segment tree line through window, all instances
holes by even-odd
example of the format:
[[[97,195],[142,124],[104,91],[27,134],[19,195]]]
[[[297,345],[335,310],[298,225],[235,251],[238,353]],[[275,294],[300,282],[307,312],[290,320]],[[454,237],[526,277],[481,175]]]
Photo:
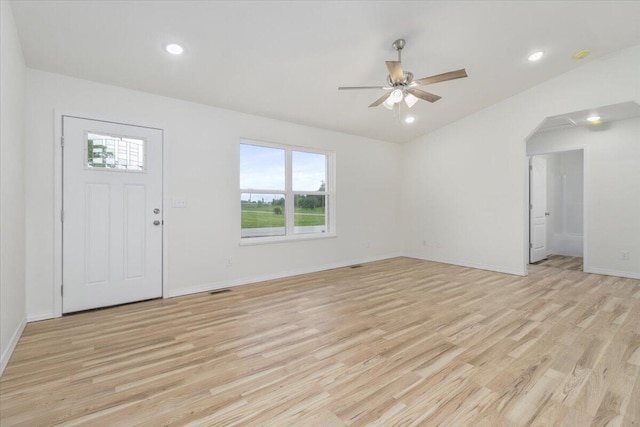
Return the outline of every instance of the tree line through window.
[[[243,141],[240,145],[240,196],[241,218],[241,238],[273,237],[278,236],[284,237],[304,234],[327,233],[330,229],[329,219],[330,185],[328,178],[329,163],[332,157],[330,153],[311,151],[285,146]]]

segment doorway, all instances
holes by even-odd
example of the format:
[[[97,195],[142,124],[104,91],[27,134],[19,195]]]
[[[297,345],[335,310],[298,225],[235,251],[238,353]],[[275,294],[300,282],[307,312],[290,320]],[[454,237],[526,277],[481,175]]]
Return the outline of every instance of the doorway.
[[[162,293],[162,250],[163,216],[162,207],[163,131],[158,129],[62,115],[62,312],[66,313],[161,297]]]
[[[529,259],[530,263],[536,263],[547,259],[552,256],[572,257],[580,260],[581,265],[584,254],[585,231],[584,226],[584,150],[577,149],[530,156],[530,248]]]

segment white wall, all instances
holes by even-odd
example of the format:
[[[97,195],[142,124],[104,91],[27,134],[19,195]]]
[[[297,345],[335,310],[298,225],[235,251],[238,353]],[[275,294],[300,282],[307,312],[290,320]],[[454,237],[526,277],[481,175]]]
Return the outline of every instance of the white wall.
[[[405,251],[414,257],[525,275],[528,252],[527,167],[525,140],[545,117],[633,100],[640,101],[640,45],[589,63],[408,143],[403,150],[403,215]],[[473,78],[473,70],[469,70],[469,78]]]
[[[594,272],[640,278],[640,118],[632,118],[602,125],[598,127],[581,127],[540,133],[532,136],[527,145],[529,155],[533,154],[574,148],[582,146],[585,148],[586,163],[585,175],[586,199],[586,212],[588,264],[584,269]],[[622,255],[624,251],[629,251],[629,259],[625,260]],[[566,167],[575,169],[575,165]]]
[[[383,142],[244,114],[34,70],[27,70],[27,185],[26,192],[27,214],[27,290],[28,312],[31,320],[53,316],[54,250],[54,150],[58,149],[54,139],[54,109],[99,115],[128,122],[158,124],[166,129],[169,163],[169,196],[186,197],[187,208],[165,212],[165,232],[169,233],[168,264],[170,296],[228,284],[235,284],[399,255],[401,251],[399,208],[400,145]],[[337,209],[337,238],[239,247],[240,210],[239,199],[239,141],[241,137],[293,145],[314,147],[334,151],[336,155]],[[225,258],[233,256],[233,267],[225,267]]]
[[[24,220],[25,208],[24,190],[25,180],[24,172],[25,148],[23,136],[23,127],[25,87],[25,65],[9,2],[2,1],[0,5],[0,127],[0,356],[0,374],[2,373],[26,322],[25,305],[25,254],[24,250],[25,224]]]

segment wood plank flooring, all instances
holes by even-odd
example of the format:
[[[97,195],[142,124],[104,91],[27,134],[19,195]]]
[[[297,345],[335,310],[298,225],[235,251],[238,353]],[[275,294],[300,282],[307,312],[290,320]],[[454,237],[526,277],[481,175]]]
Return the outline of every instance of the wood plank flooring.
[[[213,296],[207,293],[141,303],[28,324],[0,381],[0,424],[4,426],[89,425],[330,426],[391,425],[502,426],[640,426],[640,281],[539,265],[530,266],[530,276],[521,277],[406,258],[396,259],[240,287]]]
[[[535,264],[540,265],[546,267],[551,267],[570,270],[583,271],[583,257],[576,257],[557,255],[549,255],[547,258]]]

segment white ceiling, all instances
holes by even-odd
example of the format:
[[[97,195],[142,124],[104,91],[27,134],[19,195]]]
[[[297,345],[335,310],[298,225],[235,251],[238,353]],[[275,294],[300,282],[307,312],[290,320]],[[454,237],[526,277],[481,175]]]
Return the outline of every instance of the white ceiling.
[[[29,67],[264,116],[394,142],[410,140],[610,52],[640,43],[640,1],[513,1],[509,2],[413,1],[296,2],[118,1],[13,1],[12,5],[26,61]],[[409,111],[417,120],[409,126],[382,107],[366,108],[383,93],[376,91],[338,92],[337,86],[385,85],[387,71],[383,61],[397,59],[391,43],[400,36],[407,41],[402,60],[404,68],[419,78],[466,67],[469,78],[441,83],[424,88],[444,98],[433,104],[421,101]],[[163,51],[164,44],[175,41],[185,46],[185,54],[174,58]],[[530,63],[525,59],[534,50],[544,50],[547,54],[539,63]],[[581,62],[572,59],[573,53],[586,48],[593,53]]]

